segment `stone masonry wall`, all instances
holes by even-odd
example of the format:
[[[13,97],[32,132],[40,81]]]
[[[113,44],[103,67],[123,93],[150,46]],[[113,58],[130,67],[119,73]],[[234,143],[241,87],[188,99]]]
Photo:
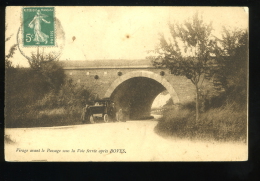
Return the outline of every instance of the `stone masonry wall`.
[[[76,84],[82,85],[89,89],[98,94],[100,98],[103,98],[106,92],[109,88],[112,83],[119,77],[117,72],[122,72],[122,74],[132,71],[144,70],[153,72],[159,75],[161,71],[165,72],[164,78],[172,85],[179,98],[180,102],[180,103],[184,103],[188,101],[193,101],[195,98],[195,88],[191,81],[185,77],[179,76],[175,76],[169,73],[169,70],[165,69],[147,68],[140,69],[138,68],[110,68],[104,69],[96,68],[98,69],[93,68],[91,69],[65,69],[65,71],[66,75],[74,81],[78,83]],[[97,79],[94,78],[95,75],[98,75],[99,78]]]

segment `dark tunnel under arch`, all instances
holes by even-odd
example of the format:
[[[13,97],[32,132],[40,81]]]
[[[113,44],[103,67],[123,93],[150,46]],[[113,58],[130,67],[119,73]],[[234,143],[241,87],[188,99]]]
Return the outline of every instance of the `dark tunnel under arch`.
[[[113,82],[109,88],[106,92],[105,97],[109,97],[116,103],[117,109],[121,108],[127,113],[127,117],[131,119],[141,119],[150,115],[151,106],[156,96],[165,90],[167,90],[171,96],[172,100],[173,100],[174,104],[179,103],[179,99],[174,89],[170,83],[163,77],[153,72],[147,71],[133,71],[125,74],[121,76]]]

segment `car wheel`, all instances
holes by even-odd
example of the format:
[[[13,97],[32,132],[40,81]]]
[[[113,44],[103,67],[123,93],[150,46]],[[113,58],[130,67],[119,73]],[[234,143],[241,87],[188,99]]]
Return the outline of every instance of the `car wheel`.
[[[95,123],[94,117],[91,115],[89,118],[90,123],[93,124]]]
[[[108,114],[105,114],[103,118],[104,118],[104,122],[108,123],[109,122],[109,118]]]

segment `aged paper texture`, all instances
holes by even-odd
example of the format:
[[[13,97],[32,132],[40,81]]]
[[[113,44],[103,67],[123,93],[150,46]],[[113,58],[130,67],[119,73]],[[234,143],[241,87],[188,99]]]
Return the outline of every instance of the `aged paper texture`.
[[[6,71],[5,88],[5,160],[14,162],[27,161],[31,162],[46,161],[81,161],[85,162],[98,161],[246,161],[248,157],[248,118],[247,114],[248,58],[248,23],[249,9],[245,7],[64,7],[17,7],[6,7],[5,64]]]

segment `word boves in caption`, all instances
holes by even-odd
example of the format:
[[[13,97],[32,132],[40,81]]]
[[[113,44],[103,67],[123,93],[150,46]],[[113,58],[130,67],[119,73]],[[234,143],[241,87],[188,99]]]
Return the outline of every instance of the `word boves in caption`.
[[[94,149],[73,149],[69,150],[63,149],[65,150],[57,149],[49,149],[51,148],[43,149],[24,149],[18,148],[17,147],[16,152],[27,153],[27,152],[34,153],[42,152],[51,153],[97,153],[101,154],[105,153],[109,154],[110,153],[126,153],[125,149],[98,149],[100,150]]]

